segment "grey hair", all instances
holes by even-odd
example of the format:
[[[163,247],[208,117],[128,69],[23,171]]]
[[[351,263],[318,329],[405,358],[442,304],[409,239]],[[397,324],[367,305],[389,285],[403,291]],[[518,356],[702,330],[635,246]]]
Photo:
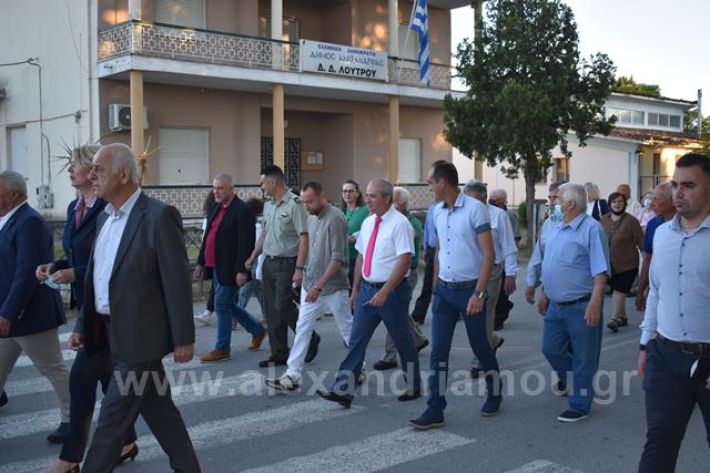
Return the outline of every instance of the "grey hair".
[[[390,197],[390,203],[393,198],[394,188],[393,184],[387,180],[383,178],[375,178],[370,181],[370,183],[376,186],[380,194],[384,197]]]
[[[576,210],[582,212],[586,211],[587,205],[587,193],[584,186],[578,184],[566,183],[559,187],[558,196],[566,202],[574,201],[576,206]]]
[[[77,147],[72,150],[71,157],[71,161],[76,163],[83,168],[90,169],[92,165],[93,159],[95,155],[101,147],[100,145],[90,144],[85,144]]]
[[[671,182],[666,182],[659,184],[655,189],[661,191],[665,194],[664,195],[669,201],[672,200],[672,186]]]
[[[556,191],[567,181],[554,181],[556,182],[552,182],[549,186],[549,191]]]
[[[584,188],[588,197],[589,201],[595,201],[600,199],[600,194],[599,187],[595,184],[591,182],[587,182],[584,184]]]
[[[500,198],[500,199],[507,200],[507,193],[504,189],[500,188],[499,189],[495,189],[490,192],[489,194],[490,198],[496,200]]]
[[[102,147],[99,151],[107,153],[113,158],[111,170],[114,175],[119,173],[122,168],[127,169],[132,183],[138,185],[139,183],[139,177],[137,167],[137,159],[132,149],[128,145],[121,143],[112,143]]]
[[[27,197],[27,185],[24,176],[17,172],[9,170],[7,170],[0,173],[0,179],[3,180],[6,185],[6,190],[9,192],[14,192],[18,193],[22,197],[26,199]]]
[[[487,195],[488,192],[485,184],[478,180],[472,179],[467,181],[463,189],[463,192],[468,195],[475,192],[476,193]]]
[[[411,194],[410,193],[406,188],[398,186],[395,186],[393,190],[393,196],[399,194],[400,197],[405,204],[408,204],[410,199]]]
[[[216,175],[213,180],[214,181],[218,180],[226,184],[230,187],[234,187],[234,181],[231,175],[225,173],[221,173],[217,175]]]

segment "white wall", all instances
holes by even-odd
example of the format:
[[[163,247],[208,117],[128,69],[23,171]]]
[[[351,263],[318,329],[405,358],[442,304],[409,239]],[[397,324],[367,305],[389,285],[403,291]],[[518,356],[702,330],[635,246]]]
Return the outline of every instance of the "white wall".
[[[66,175],[59,172],[63,164],[54,157],[63,153],[63,143],[70,145],[87,143],[92,137],[90,131],[92,126],[89,113],[93,103],[89,73],[92,69],[89,54],[95,51],[93,35],[87,23],[89,17],[88,8],[95,10],[95,0],[48,1],[44,0],[3,1],[0,19],[0,63],[18,62],[31,58],[38,58],[42,75],[42,131],[48,140],[41,140],[40,126],[39,79],[38,68],[27,64],[0,68],[0,84],[6,88],[7,97],[0,102],[0,168],[5,169],[8,165],[7,127],[25,125],[28,151],[28,187],[31,205],[37,207],[35,191],[38,186],[49,185],[54,195],[54,207],[41,211],[51,217],[61,218],[65,213],[66,206],[74,194]],[[77,111],[82,115],[75,119]]]
[[[605,198],[621,183],[629,183],[632,188],[632,196],[638,199],[638,173],[635,155],[636,144],[607,138],[593,138],[588,140],[586,148],[578,147],[576,138],[572,134],[569,138],[569,149],[572,153],[570,160],[570,178],[572,182],[583,184],[588,181],[596,183],[600,187],[601,196]],[[509,179],[500,171],[500,166],[492,167],[484,165],[482,180],[487,184],[489,189],[501,188],[507,191],[509,205],[517,205],[525,200],[525,181],[521,172],[518,179]],[[453,161],[459,172],[460,181],[463,182],[474,177],[473,168],[473,162],[454,149]],[[553,171],[551,167],[544,184],[536,185],[535,199],[547,199],[547,187],[553,179]],[[554,148],[552,156],[562,156],[558,148]]]

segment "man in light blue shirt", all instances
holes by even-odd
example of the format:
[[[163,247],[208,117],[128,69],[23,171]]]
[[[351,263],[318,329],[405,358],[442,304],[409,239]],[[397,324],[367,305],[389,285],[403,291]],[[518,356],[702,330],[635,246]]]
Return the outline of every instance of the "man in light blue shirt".
[[[658,227],[653,242],[653,255],[650,266],[650,287],[642,329],[639,371],[644,378],[645,403],[647,422],[647,439],[640,463],[638,473],[675,472],[676,461],[689,418],[697,403],[700,407],[710,445],[710,318],[708,312],[710,297],[707,284],[710,279],[710,156],[690,153],[677,160],[672,185],[673,202],[678,214]]]
[[[443,412],[446,406],[445,396],[449,354],[457,319],[462,315],[470,346],[479,360],[486,375],[487,399],[480,411],[484,417],[498,414],[502,398],[498,362],[486,336],[486,288],[493,268],[494,250],[489,216],[484,205],[476,200],[459,192],[457,170],[453,164],[445,161],[437,161],[431,166],[427,181],[440,202],[435,208],[435,223],[438,240],[438,277],[435,281],[432,326],[432,348],[430,364],[429,392],[428,407],[420,417],[410,421],[411,426],[421,430],[442,426],[444,422]]]
[[[538,311],[544,316],[543,353],[558,376],[557,393],[567,392],[569,372],[573,372],[569,409],[556,418],[562,422],[574,422],[585,419],[589,416],[594,395],[593,379],[598,368],[602,336],[601,323],[603,293],[609,271],[608,239],[600,224],[586,214],[586,193],[582,185],[564,184],[559,188],[558,201],[564,217],[549,233],[549,238],[539,246],[542,257],[542,280],[545,289],[538,304]],[[571,343],[574,356],[568,350]]]

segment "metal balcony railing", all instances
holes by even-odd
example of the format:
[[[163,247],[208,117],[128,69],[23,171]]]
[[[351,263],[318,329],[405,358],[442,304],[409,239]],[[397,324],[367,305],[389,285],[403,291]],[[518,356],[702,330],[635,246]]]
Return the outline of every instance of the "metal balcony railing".
[[[116,57],[132,54],[204,63],[220,64],[241,67],[295,72],[299,71],[300,48],[298,43],[281,41],[236,34],[189,28],[165,24],[128,21],[99,32],[98,43],[99,47],[98,60],[105,61]],[[416,61],[390,57],[388,62],[389,74],[389,82],[411,86],[427,87],[419,81],[419,67]],[[441,90],[451,90],[451,80],[455,71],[450,65],[432,64],[430,70],[430,81],[429,88]]]

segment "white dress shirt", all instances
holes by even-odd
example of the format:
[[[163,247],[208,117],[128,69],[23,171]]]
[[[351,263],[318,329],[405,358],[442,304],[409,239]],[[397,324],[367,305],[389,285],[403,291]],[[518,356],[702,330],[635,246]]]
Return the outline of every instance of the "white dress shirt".
[[[25,200],[16,206],[5,215],[2,217],[0,217],[0,231],[3,231],[2,230],[6,224],[15,213],[19,210],[21,206],[27,203],[27,200]]]
[[[105,222],[96,240],[93,259],[94,263],[93,273],[94,299],[96,313],[110,315],[109,284],[120,242],[131,212],[142,191],[139,187],[118,211],[109,203],[103,210],[110,215]]]
[[[515,277],[517,272],[517,246],[516,246],[511,222],[507,212],[497,207],[490,204],[485,204],[489,213],[495,252],[495,264],[504,264],[505,275]]]
[[[483,262],[483,253],[478,240],[478,234],[491,230],[490,218],[485,206],[477,200],[464,194],[460,193],[452,208],[444,207],[444,201],[435,206],[435,225],[439,248],[438,252],[439,270],[439,278],[447,282],[459,282],[472,281],[478,279]]]
[[[368,277],[362,275],[365,280],[372,283],[387,282],[395,268],[397,259],[401,255],[409,253],[413,256],[415,252],[413,228],[406,217],[391,206],[389,210],[382,215],[382,221],[379,226],[371,262],[371,271]],[[355,247],[363,258],[363,271],[366,251],[370,237],[374,229],[376,214],[371,214],[364,221],[356,241]],[[409,274],[408,270],[405,277]]]
[[[710,306],[710,292],[707,285],[710,280],[710,215],[706,218],[697,230],[687,233],[681,227],[678,214],[673,219],[660,225],[655,232],[653,243],[654,251],[650,266],[649,291],[644,319],[641,325],[642,331],[641,344],[646,344],[656,332],[668,339],[680,342],[689,342],[710,343],[710,318],[707,311]]]

